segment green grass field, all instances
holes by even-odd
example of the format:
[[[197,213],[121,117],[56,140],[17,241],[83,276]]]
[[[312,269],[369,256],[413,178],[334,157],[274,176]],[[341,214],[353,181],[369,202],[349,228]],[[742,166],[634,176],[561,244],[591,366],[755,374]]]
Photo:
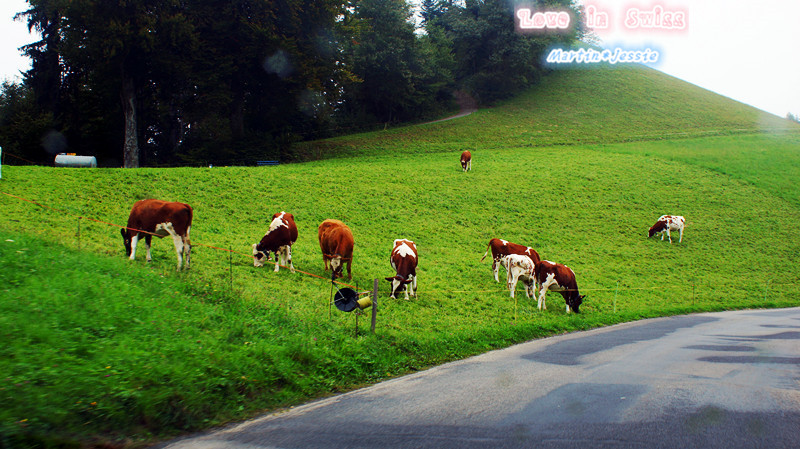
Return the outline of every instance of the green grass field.
[[[224,423],[530,339],[648,317],[724,309],[797,306],[800,302],[799,239],[794,226],[800,219],[800,192],[794,185],[800,165],[800,127],[647,70],[557,72],[525,96],[463,119],[308,144],[326,160],[261,168],[73,169],[4,166],[0,191],[45,204],[49,209],[0,193],[0,338],[11,343],[0,349],[0,445],[15,447],[67,444],[131,446]],[[340,218],[352,228],[356,241],[351,284],[365,291],[381,278],[376,335],[369,334],[369,318],[330,310],[331,282],[304,274],[253,268],[249,247],[263,236],[273,212],[293,212],[301,235],[293,249],[294,267],[325,278],[315,227],[326,218]],[[566,314],[560,295],[548,294],[548,310],[539,312],[520,286],[515,305],[503,283],[494,283],[489,261],[479,262],[493,236],[533,246],[542,257],[572,266],[585,299],[580,315]],[[82,217],[123,225],[134,201],[150,197],[186,202],[194,206],[192,269],[176,274],[174,250],[169,240],[154,241],[152,263],[126,261],[118,228]],[[414,239],[419,249],[419,297],[410,301],[388,299],[389,254],[394,238]],[[647,230],[660,214],[682,214],[688,219],[683,244],[646,238]],[[462,173],[458,160],[462,146],[473,150],[473,172]],[[638,112],[629,111],[642,89],[651,93]],[[578,78],[583,87],[609,96],[582,94],[573,88]],[[682,101],[668,100],[684,88]]]

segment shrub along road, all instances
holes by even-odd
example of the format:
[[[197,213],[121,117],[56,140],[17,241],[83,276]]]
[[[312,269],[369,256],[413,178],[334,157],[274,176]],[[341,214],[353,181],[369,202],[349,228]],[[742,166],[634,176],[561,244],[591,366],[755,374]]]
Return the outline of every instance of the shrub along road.
[[[421,447],[429,448],[510,447],[574,447],[577,443],[589,447],[701,447],[710,448],[791,447],[800,439],[800,392],[796,391],[800,370],[800,308],[773,310],[750,310],[700,314],[647,320],[538,340],[456,362],[274,414],[207,435],[181,440],[162,446],[169,449],[268,447],[292,448]]]

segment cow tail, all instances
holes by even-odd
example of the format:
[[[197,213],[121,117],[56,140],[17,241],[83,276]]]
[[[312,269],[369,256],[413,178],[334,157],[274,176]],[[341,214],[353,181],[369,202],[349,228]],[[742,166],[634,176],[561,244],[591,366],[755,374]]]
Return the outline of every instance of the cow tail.
[[[482,262],[488,254],[491,246],[491,242],[487,245],[487,249],[486,252],[480,260]]]

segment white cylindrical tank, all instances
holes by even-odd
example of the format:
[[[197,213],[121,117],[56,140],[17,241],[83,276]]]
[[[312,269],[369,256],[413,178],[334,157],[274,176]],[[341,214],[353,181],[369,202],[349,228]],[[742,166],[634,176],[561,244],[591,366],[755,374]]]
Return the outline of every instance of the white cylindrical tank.
[[[63,153],[60,153],[55,158],[55,166],[60,167],[97,167],[97,162],[95,156],[81,156]]]

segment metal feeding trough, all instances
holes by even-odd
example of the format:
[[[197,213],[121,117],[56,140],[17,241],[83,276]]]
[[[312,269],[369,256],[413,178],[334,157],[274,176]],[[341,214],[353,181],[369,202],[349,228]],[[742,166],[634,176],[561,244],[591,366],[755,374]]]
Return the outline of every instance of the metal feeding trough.
[[[334,298],[334,303],[338,309],[344,312],[351,312],[357,308],[363,310],[372,306],[372,300],[368,297],[358,299],[358,293],[354,290],[350,288],[343,288],[336,291]]]

